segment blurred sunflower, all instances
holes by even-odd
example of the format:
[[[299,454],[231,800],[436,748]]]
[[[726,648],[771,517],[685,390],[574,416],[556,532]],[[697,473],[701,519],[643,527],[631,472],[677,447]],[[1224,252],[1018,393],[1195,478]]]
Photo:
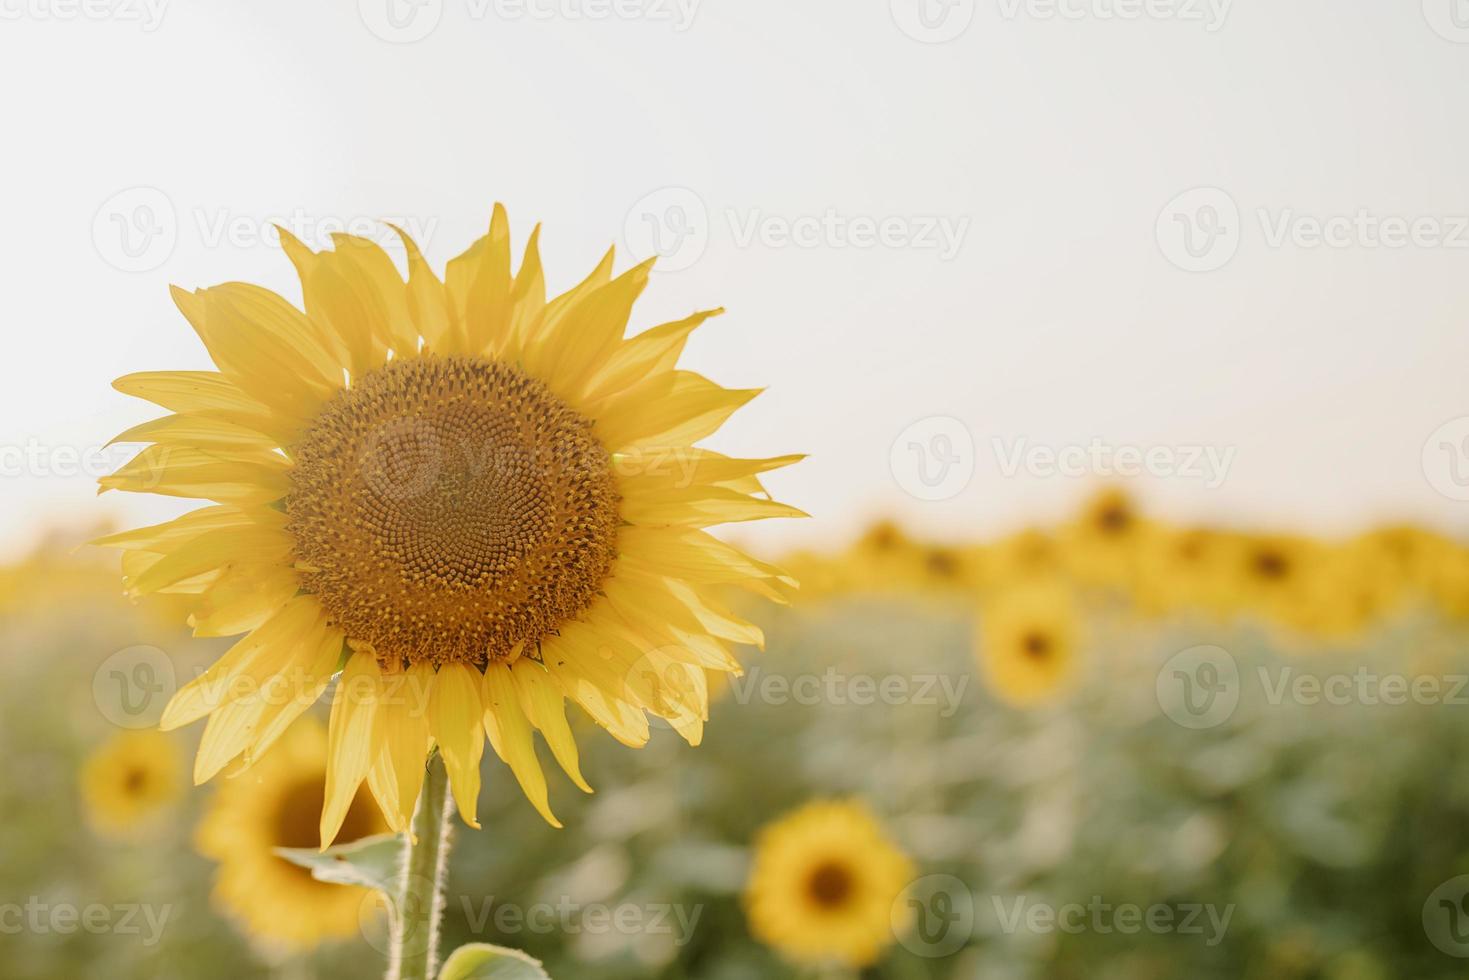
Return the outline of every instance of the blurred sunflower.
[[[81,792],[88,820],[99,833],[113,837],[129,837],[156,825],[178,800],[184,789],[184,759],[174,738],[154,730],[122,731],[111,737],[88,757],[80,771]]]
[[[1157,528],[1140,549],[1135,597],[1139,607],[1150,613],[1167,613],[1185,609],[1195,609],[1209,614],[1222,615],[1231,610],[1232,584],[1229,577],[1232,542],[1226,533],[1209,528]]]
[[[1131,497],[1118,488],[1110,487],[1099,492],[1084,505],[1078,518],[1062,531],[1063,551],[1068,568],[1077,579],[1088,584],[1118,588],[1130,586],[1134,578],[1142,548],[1153,529],[1142,517]]]
[[[623,338],[632,305],[647,283],[651,262],[613,278],[611,251],[581,285],[547,302],[535,231],[513,276],[506,214],[497,205],[488,235],[450,263],[442,282],[406,235],[407,281],[376,243],[350,235],[334,235],[335,250],[315,253],[283,231],[281,239],[302,280],[305,313],[266,289],[237,282],[173,296],[220,370],[157,372],[124,376],[115,386],[175,413],[123,433],[118,440],[153,444],[100,485],[218,502],[165,525],[114,535],[100,542],[124,549],[123,572],[133,595],[170,592],[193,596],[196,634],[247,636],[172,699],[161,724],[170,729],[209,716],[193,774],[197,783],[252,762],[343,672],[332,708],[322,842],[331,842],[364,778],[395,831],[409,826],[431,741],[443,756],[462,818],[475,827],[485,735],[544,817],[555,825],[531,733],[539,729],[570,779],[586,790],[563,707],[567,696],[625,744],[640,747],[649,737],[648,713],[665,718],[691,743],[699,742],[707,712],[704,670],[739,671],[727,643],[761,644],[761,631],[723,606],[713,590],[729,584],[784,602],[795,580],[707,534],[710,524],[801,514],[765,494],[759,475],[801,458],[734,459],[693,447],[759,392],[727,389],[675,365],[691,332],[719,310],[706,311]]]
[[[215,902],[256,938],[292,950],[309,949],[324,940],[350,937],[360,929],[362,910],[371,893],[366,889],[325,883],[314,879],[309,871],[274,854],[274,848],[308,848],[317,846],[327,770],[327,733],[321,724],[309,716],[291,728],[248,773],[223,782],[197,828],[196,845],[201,854],[219,863],[214,890]],[[338,838],[348,842],[385,832],[388,828],[365,792],[351,798]]]
[[[1313,575],[1320,569],[1320,545],[1304,536],[1279,534],[1241,536],[1235,551],[1233,580],[1240,604],[1245,608],[1287,624],[1304,610]]]
[[[757,938],[795,962],[810,966],[837,965],[858,968],[871,964],[894,939],[894,904],[916,874],[910,860],[890,841],[866,806],[855,802],[814,802],[788,814],[762,830],[755,844],[754,863],[746,889],[745,904],[752,932]]]
[[[983,583],[989,589],[1001,589],[1019,582],[1051,577],[1059,572],[1061,559],[1059,544],[1051,533],[1040,528],[1026,528],[1004,537],[983,552]]]
[[[1078,668],[1079,627],[1074,598],[1070,590],[1055,581],[1017,585],[988,598],[981,611],[977,635],[979,657],[994,690],[1002,699],[1018,706],[1029,706],[1056,696],[1074,677]]]

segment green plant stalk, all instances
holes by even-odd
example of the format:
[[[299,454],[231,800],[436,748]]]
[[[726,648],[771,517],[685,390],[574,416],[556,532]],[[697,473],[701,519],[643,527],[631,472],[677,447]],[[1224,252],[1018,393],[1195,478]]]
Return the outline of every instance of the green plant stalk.
[[[424,783],[405,849],[401,890],[397,898],[397,913],[394,917],[388,980],[431,980],[438,968],[440,924],[444,907],[444,887],[451,840],[450,822],[453,816],[447,772],[441,757],[436,751],[429,760]]]

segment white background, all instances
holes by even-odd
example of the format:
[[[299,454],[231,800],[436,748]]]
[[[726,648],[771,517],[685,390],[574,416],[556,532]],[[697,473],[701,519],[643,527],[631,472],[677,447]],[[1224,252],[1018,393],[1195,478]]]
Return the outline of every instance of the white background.
[[[1238,0],[1219,23],[1201,2],[1157,0],[1137,18],[1116,17],[1118,0],[1072,0],[1065,17],[1013,0],[706,0],[682,11],[669,0],[529,0],[531,8],[456,0],[174,1],[150,13],[140,0],[0,0],[0,202],[4,375],[0,390],[0,549],[18,552],[52,526],[170,514],[178,503],[95,493],[92,475],[50,472],[156,411],[109,389],[127,371],[209,366],[166,288],[247,279],[298,296],[289,262],[261,233],[268,218],[308,219],[298,230],[321,245],[318,222],[387,215],[427,230],[425,250],[439,267],[485,229],[493,200],[507,203],[519,243],[538,220],[552,288],[577,282],[609,242],[634,245],[649,217],[693,232],[636,312],[637,328],[720,303],[730,308],[691,343],[687,365],[732,386],[769,386],[717,439],[719,448],[756,455],[808,451],[812,459],[770,479],[777,494],[817,516],[740,532],[772,551],[796,541],[837,541],[871,516],[895,511],[918,527],[979,532],[1059,514],[1091,486],[1080,477],[1002,474],[991,443],[1231,447],[1237,455],[1222,485],[1156,477],[1140,487],[1151,504],[1172,514],[1343,529],[1396,515],[1461,527],[1469,506],[1436,491],[1424,464],[1424,443],[1443,423],[1469,414],[1469,232],[1458,247],[1272,247],[1257,212],[1443,219],[1469,215],[1469,8],[1462,0]],[[930,415],[959,418],[976,443],[973,481],[947,500],[917,500],[889,466],[898,433]],[[738,236],[754,217],[787,223],[830,211],[844,219],[891,219],[915,232],[930,216],[968,225],[957,255],[908,244],[856,248],[825,233],[814,248]],[[1194,187],[1219,188],[1238,209],[1236,255],[1211,272],[1184,271],[1159,236],[1169,202]],[[411,34],[433,28],[412,44],[385,28],[390,2]],[[45,473],[15,455],[27,446],[46,455]]]

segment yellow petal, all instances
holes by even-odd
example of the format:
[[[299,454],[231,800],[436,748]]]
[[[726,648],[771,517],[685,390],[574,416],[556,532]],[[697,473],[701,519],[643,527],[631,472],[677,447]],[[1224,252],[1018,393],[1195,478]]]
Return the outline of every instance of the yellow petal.
[[[728,390],[693,372],[676,371],[653,376],[607,401],[597,413],[597,432],[604,445],[614,452],[625,452],[635,449],[688,446],[716,431],[734,412],[759,394],[759,390]]]
[[[596,400],[623,390],[649,376],[673,370],[691,333],[707,320],[724,312],[722,308],[697,313],[685,319],[655,326],[623,342],[597,371],[589,386],[588,399]]]
[[[402,241],[406,252],[409,275],[407,287],[407,303],[409,312],[419,335],[423,338],[427,349],[443,353],[464,353],[463,339],[458,335],[445,287],[429,265],[416,244],[404,230],[392,226]]]
[[[558,829],[562,826],[550,809],[547,782],[535,752],[531,726],[522,709],[518,692],[509,667],[499,663],[490,663],[486,668],[483,679],[484,728],[496,753],[511,769],[525,794],[547,822]]]
[[[374,736],[377,692],[380,672],[375,655],[357,651],[350,656],[339,680],[330,715],[325,797],[320,826],[322,851],[330,846],[339,831],[351,803],[375,756]]]
[[[542,665],[531,660],[521,660],[510,669],[528,719],[542,734],[561,768],[579,788],[588,793],[594,792],[582,775],[579,766],[579,751],[565,714],[564,695]]]
[[[483,751],[482,705],[478,672],[466,664],[453,662],[442,665],[435,677],[429,706],[429,727],[443,757],[449,774],[452,792],[464,821],[478,830],[477,802],[480,786],[480,763]]]

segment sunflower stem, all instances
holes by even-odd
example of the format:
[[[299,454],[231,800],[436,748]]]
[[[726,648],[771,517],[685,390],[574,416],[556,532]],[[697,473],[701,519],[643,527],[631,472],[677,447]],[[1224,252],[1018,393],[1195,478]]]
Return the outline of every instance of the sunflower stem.
[[[453,807],[450,801],[448,776],[442,759],[436,751],[429,760],[424,783],[404,854],[402,887],[398,899],[398,913],[395,919],[388,980],[430,980],[437,972],[440,923],[444,907],[444,888],[450,844]]]

